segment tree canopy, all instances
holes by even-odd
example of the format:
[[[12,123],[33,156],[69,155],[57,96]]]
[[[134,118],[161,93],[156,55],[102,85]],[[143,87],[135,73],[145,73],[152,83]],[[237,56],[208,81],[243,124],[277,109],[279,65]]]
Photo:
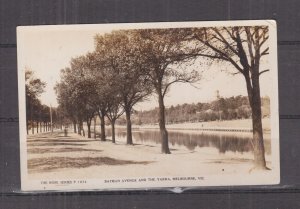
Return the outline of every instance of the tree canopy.
[[[261,64],[263,57],[269,54],[268,39],[268,26],[240,26],[236,27],[212,27],[190,28],[146,29],[122,30],[114,31],[104,34],[96,34],[95,39],[95,50],[70,61],[70,67],[62,70],[62,80],[57,86],[58,100],[61,107],[65,109],[74,122],[81,124],[85,120],[89,123],[96,112],[101,120],[101,140],[106,140],[105,133],[105,116],[110,120],[114,134],[114,123],[125,111],[127,128],[127,144],[133,144],[131,130],[131,117],[134,107],[137,103],[145,100],[149,95],[156,94],[158,103],[157,114],[163,153],[170,154],[168,143],[168,133],[166,127],[166,115],[175,111],[170,109],[166,110],[164,100],[171,86],[177,83],[183,83],[192,84],[197,82],[202,78],[201,73],[205,64],[203,59],[197,59],[201,57],[212,62],[222,62],[227,63],[234,68],[235,72],[243,75],[248,96],[248,103],[238,107],[233,107],[235,100],[240,98],[227,99],[221,98],[211,104],[199,103],[200,106],[211,106],[204,114],[216,113],[215,118],[224,119],[243,117],[252,117],[253,129],[253,139],[255,164],[257,168],[266,169],[266,164],[264,156],[264,150],[262,124],[262,102],[260,94],[260,88],[259,77],[270,69],[262,69]],[[196,108],[187,105],[188,112],[193,112]]]

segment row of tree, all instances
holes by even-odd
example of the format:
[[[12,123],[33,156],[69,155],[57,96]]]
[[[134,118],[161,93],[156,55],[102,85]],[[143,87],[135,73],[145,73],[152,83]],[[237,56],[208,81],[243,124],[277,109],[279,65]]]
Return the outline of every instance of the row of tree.
[[[228,98],[220,98],[211,102],[207,103],[203,103],[189,104],[186,103],[181,105],[171,106],[166,109],[166,123],[172,124],[174,123],[197,122],[223,120],[247,119],[251,118],[251,106],[250,108],[248,97],[244,96],[235,96]],[[159,108],[154,109],[145,111],[135,111],[133,119],[133,123],[137,125],[150,124],[154,124],[158,123],[157,118],[159,112]],[[262,117],[270,117],[270,102],[269,97],[262,97]],[[119,121],[120,125],[124,121]]]
[[[40,128],[40,132],[49,130],[48,129],[50,120],[48,107],[46,105],[42,105],[40,99],[39,101],[39,97],[44,90],[46,84],[39,79],[34,77],[33,71],[29,70],[30,69],[25,69],[25,77],[26,99],[26,118],[27,134],[29,134],[29,129],[31,129],[31,133],[34,134],[36,129],[37,134],[38,133]]]
[[[63,69],[61,75],[61,82],[55,87],[60,107],[68,118],[73,121],[74,127],[78,124],[81,130],[83,121],[87,121],[89,138],[91,121],[96,113],[101,119],[101,140],[105,140],[105,117],[109,118],[113,132],[113,142],[115,141],[114,132],[114,125],[117,118],[124,113],[126,114],[127,132],[127,143],[132,145],[131,120],[131,113],[135,104],[146,99],[148,95],[153,94],[157,95],[159,113],[158,118],[163,153],[170,153],[168,142],[168,133],[165,126],[166,122],[164,99],[172,85],[179,82],[186,83],[194,83],[201,79],[200,73],[208,63],[217,62],[224,62],[228,63],[244,76],[253,123],[253,139],[255,162],[256,167],[266,169],[264,152],[261,105],[259,77],[269,69],[260,70],[260,59],[268,53],[269,47],[265,44],[268,39],[268,27],[264,26],[247,27],[190,28],[150,29],[113,31],[107,34],[98,34],[95,38],[95,51],[71,60],[70,67]],[[199,62],[199,57],[205,58],[206,62]]]
[[[31,134],[35,134],[35,133],[51,131],[54,126],[57,128],[62,128],[63,121],[60,113],[59,113],[57,108],[52,108],[46,105],[41,103],[40,97],[46,87],[46,83],[40,79],[36,78],[32,70],[25,68],[25,78],[26,100],[26,128],[28,135],[31,129]],[[51,122],[51,116],[52,118],[52,125]]]

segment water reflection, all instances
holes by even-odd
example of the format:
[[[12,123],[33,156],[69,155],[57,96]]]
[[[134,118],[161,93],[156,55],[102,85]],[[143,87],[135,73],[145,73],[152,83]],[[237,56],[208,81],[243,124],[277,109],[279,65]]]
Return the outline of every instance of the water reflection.
[[[243,153],[246,152],[252,152],[253,150],[251,140],[251,134],[239,133],[230,134],[226,133],[221,133],[203,132],[193,131],[189,132],[175,131],[171,130],[173,131],[169,131],[169,142],[170,146],[183,146],[192,151],[196,148],[209,147],[213,147],[218,149],[219,153],[225,153],[228,151]],[[149,144],[160,144],[160,134],[158,130],[142,130],[133,130],[133,137],[134,143]],[[269,137],[269,134],[265,134],[265,138],[264,142],[265,146],[266,154],[271,154],[271,145]],[[116,129],[116,136],[118,140],[125,140],[126,136],[126,129]],[[110,130],[107,130],[107,136],[111,136]]]

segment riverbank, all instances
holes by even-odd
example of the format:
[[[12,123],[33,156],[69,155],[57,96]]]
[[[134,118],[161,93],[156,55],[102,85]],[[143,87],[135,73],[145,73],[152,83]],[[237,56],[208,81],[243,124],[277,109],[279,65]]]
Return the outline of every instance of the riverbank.
[[[28,149],[28,170],[30,179],[82,179],[91,178],[95,179],[108,178],[141,177],[162,176],[196,176],[225,175],[251,175],[250,170],[253,166],[253,155],[251,152],[243,153],[232,152],[220,153],[217,149],[208,147],[198,147],[192,151],[180,146],[171,146],[172,155],[160,154],[160,144],[147,145],[145,144],[136,144],[133,146],[127,145],[122,141],[117,140],[115,145],[110,140],[103,142],[97,140],[85,138],[71,132],[66,138],[62,132],[56,132],[29,136],[27,141]],[[268,168],[272,168],[271,156],[266,156]],[[272,171],[264,171],[265,175]]]
[[[252,120],[250,119],[243,119],[239,120],[219,121],[199,122],[193,123],[189,122],[185,123],[167,124],[166,123],[166,128],[169,130],[189,130],[218,131],[222,131],[233,132],[237,131],[244,132],[251,132],[252,130]],[[152,124],[154,125],[146,124],[144,125],[133,125],[133,128],[150,129],[159,129],[158,124]],[[270,132],[270,119],[268,118],[263,118],[262,121],[263,128],[264,132]]]

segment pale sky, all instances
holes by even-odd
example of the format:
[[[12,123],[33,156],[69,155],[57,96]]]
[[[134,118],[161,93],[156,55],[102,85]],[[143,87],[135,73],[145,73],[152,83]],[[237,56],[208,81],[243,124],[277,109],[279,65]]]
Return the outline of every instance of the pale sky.
[[[90,27],[59,27],[60,29],[56,27],[33,27],[23,28],[18,31],[18,60],[19,72],[27,67],[33,70],[36,77],[47,83],[45,91],[40,98],[43,104],[57,106],[56,96],[53,88],[58,81],[59,83],[60,70],[68,66],[71,58],[82,55],[94,50],[94,36],[98,33],[106,33],[111,31],[111,28],[100,26]],[[204,66],[200,69],[206,68],[202,79],[199,83],[196,88],[188,84],[174,84],[165,99],[166,106],[188,103],[206,102],[216,99],[216,91],[219,90],[220,96],[227,97],[241,95],[247,95],[245,83],[243,76],[239,74],[234,76],[221,71],[226,69],[232,72],[236,72],[234,68],[229,65],[219,65]],[[261,96],[271,95],[271,77],[268,73],[261,75]],[[147,110],[158,106],[155,95],[145,102],[139,104],[134,108],[137,110]]]

